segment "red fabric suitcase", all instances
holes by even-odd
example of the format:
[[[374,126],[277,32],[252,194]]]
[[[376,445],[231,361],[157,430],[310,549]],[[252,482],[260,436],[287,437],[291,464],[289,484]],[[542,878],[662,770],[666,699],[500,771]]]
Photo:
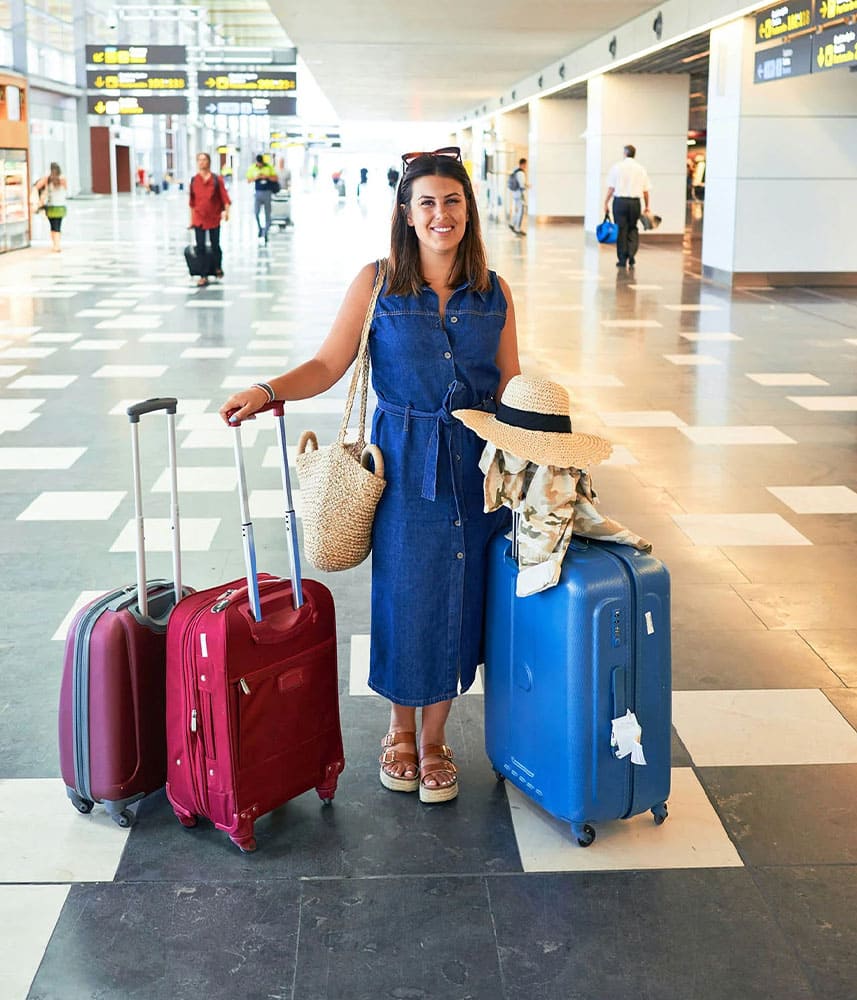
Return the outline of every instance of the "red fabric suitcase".
[[[258,818],[313,787],[326,804],[332,800],[344,762],[339,715],[335,613],[331,593],[319,582],[301,580],[295,516],[292,503],[282,402],[270,405],[275,412],[281,449],[287,535],[292,567],[292,581],[256,573],[255,545],[249,513],[239,427],[234,429],[247,577],[194,594],[182,601],[170,618],[167,636],[167,794],[180,823],[191,828],[200,816],[208,818],[244,852],[255,850],[254,823]]]
[[[151,399],[127,408],[132,432],[135,509],[137,524],[137,584],[103,594],[78,612],[67,634],[59,708],[59,746],[61,770],[70,800],[81,813],[90,813],[95,802],[103,803],[114,820],[124,828],[134,821],[128,805],[163,786],[166,778],[166,746],[164,724],[165,686],[165,637],[168,618],[181,591],[175,436],[176,398]],[[171,482],[171,517],[174,581],[146,579],[138,432],[140,415],[159,410],[167,410]]]

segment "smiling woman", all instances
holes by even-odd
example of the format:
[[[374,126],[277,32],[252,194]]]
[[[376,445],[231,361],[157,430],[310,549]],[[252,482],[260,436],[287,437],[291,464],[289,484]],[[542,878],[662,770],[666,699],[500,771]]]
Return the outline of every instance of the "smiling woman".
[[[443,251],[449,254],[443,284],[454,287],[466,280],[475,290],[483,292],[489,287],[487,258],[482,238],[477,205],[469,176],[460,160],[458,147],[447,147],[432,153],[406,154],[403,158],[404,169],[393,210],[390,262],[390,291],[394,294],[418,294],[426,280],[434,287],[432,279],[426,272],[431,252]],[[447,218],[436,214],[439,207],[448,209]],[[435,232],[428,228],[435,212]],[[451,236],[442,232],[446,227],[452,227]]]
[[[371,636],[369,686],[391,702],[389,732],[383,737],[379,781],[391,791],[418,792],[421,802],[444,802],[458,795],[458,776],[444,732],[453,697],[472,686],[481,654],[487,546],[495,533],[506,527],[505,511],[483,512],[483,478],[478,465],[484,443],[451,415],[454,408],[495,412],[495,400],[510,378],[519,372],[514,313],[509,287],[488,267],[472,185],[455,147],[431,153],[406,154],[391,224],[391,245],[386,278],[373,313],[369,341],[373,385],[379,402],[372,422],[372,442],[382,451],[387,484],[376,510],[372,538]],[[287,400],[307,398],[329,389],[353,363],[379,265],[366,264],[349,288],[329,335],[313,360],[268,382],[276,397]],[[229,398],[220,411],[240,420],[255,413],[269,398],[264,388],[252,387]],[[418,741],[416,708],[422,708]]]

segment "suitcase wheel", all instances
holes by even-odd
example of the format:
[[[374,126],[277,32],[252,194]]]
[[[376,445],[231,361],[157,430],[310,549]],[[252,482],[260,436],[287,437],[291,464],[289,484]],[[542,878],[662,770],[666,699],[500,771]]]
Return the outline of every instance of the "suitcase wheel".
[[[660,825],[664,822],[668,815],[667,805],[665,802],[655,806],[651,810],[653,816],[655,825]]]
[[[240,841],[233,838],[233,841],[242,853],[251,853],[256,851],[257,847],[256,839],[253,837],[248,838]]]
[[[495,769],[494,772],[495,777],[498,782],[503,782],[506,780],[504,774],[499,771]]]
[[[93,801],[81,797],[74,791],[70,789],[67,789],[67,794],[75,809],[82,814],[89,814],[92,810],[94,805]]]
[[[133,825],[134,819],[134,814],[128,810],[124,810],[111,816],[120,828],[129,828]]]
[[[198,818],[194,815],[177,815],[177,817],[182,826],[188,828],[195,828],[198,824]]]
[[[578,844],[582,847],[587,847],[591,845],[596,838],[596,831],[591,825],[587,824],[582,825],[576,824],[571,825],[573,834],[577,837]]]

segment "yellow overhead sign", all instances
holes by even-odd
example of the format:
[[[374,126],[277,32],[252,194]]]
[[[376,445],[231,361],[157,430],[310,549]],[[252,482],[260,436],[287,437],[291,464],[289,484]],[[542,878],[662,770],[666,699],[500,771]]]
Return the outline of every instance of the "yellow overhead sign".
[[[263,73],[250,72],[210,71],[198,73],[198,86],[201,93],[228,92],[239,93],[290,93],[296,90],[296,73],[271,71]]]

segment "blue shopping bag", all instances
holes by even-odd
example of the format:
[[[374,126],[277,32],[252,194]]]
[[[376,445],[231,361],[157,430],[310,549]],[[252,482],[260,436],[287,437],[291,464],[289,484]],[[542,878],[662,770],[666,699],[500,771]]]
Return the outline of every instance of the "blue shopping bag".
[[[609,213],[605,213],[604,219],[596,228],[596,236],[599,243],[611,244],[616,242],[618,234],[618,225],[610,220]]]

